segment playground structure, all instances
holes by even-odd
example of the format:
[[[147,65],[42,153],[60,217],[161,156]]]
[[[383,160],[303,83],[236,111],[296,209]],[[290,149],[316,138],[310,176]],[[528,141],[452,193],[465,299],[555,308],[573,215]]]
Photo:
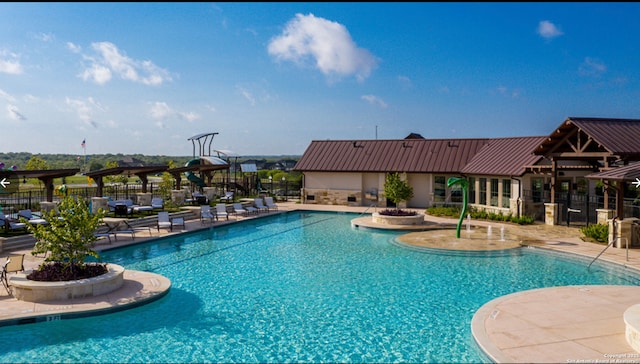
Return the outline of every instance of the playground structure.
[[[214,132],[210,133],[204,133],[193,136],[187,139],[191,141],[193,146],[193,158],[186,163],[184,167],[209,166],[221,167],[219,169],[225,169],[229,172],[229,162],[221,158],[220,152],[213,150],[217,153],[217,157],[212,155],[212,145],[214,137],[220,133]],[[205,179],[211,171],[206,169],[199,169],[199,174],[196,174],[193,170],[188,170],[184,172],[187,179],[202,189],[207,186]],[[198,145],[197,156],[196,154],[196,142]]]

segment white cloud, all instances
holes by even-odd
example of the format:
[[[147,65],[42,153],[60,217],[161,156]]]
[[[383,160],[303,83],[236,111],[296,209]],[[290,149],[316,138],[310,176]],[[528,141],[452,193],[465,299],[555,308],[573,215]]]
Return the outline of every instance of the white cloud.
[[[35,35],[35,38],[41,41],[46,42],[53,42],[51,41],[55,40],[55,36],[51,33],[39,33]]]
[[[104,111],[104,108],[96,101],[90,97],[86,100],[74,99],[66,98],[66,104],[71,107],[76,114],[77,114],[78,118],[86,124],[96,128],[98,127],[98,123],[94,120],[94,116],[95,111]]]
[[[11,95],[4,91],[5,90],[0,89],[0,98],[2,98],[10,102],[15,102],[16,98]]]
[[[4,51],[0,51],[0,73],[4,73],[16,75],[23,73],[23,67],[20,62],[15,58],[19,58],[16,54]]]
[[[377,105],[381,108],[387,108],[388,105],[381,99],[379,97],[372,95],[365,95],[361,96],[361,98],[366,101],[373,105]]]
[[[539,35],[546,39],[551,39],[564,34],[559,29],[557,26],[550,22],[546,20],[543,21],[540,21],[538,26],[537,31]]]
[[[96,56],[84,56],[84,59],[92,63],[79,75],[85,80],[90,80],[99,84],[103,84],[112,80],[112,73],[125,80],[155,86],[172,80],[167,70],[157,67],[152,61],[140,61],[134,60],[122,54],[118,48],[113,44],[109,42],[92,43],[92,48],[96,52]],[[68,43],[68,48],[75,52],[79,49],[75,45]]]
[[[591,57],[586,57],[583,63],[579,67],[579,74],[583,76],[595,77],[599,77],[607,71],[607,68],[603,61],[597,59],[589,58]]]
[[[7,105],[7,107],[8,115],[9,119],[16,121],[22,121],[27,119],[19,110],[17,106],[13,105]]]
[[[366,49],[358,48],[344,25],[311,15],[296,14],[295,18],[288,23],[282,34],[272,39],[268,46],[268,52],[278,60],[292,61],[297,64],[311,63],[324,74],[328,76],[346,76],[355,75],[357,79],[361,81],[365,79],[377,65],[378,60]]]
[[[237,88],[241,95],[248,101],[251,106],[255,106],[256,102],[254,97],[251,92],[242,87],[238,86],[237,87]]]
[[[182,112],[176,111],[169,107],[167,103],[163,102],[155,102],[151,105],[149,113],[151,117],[157,121],[156,125],[162,128],[166,127],[165,121],[174,118],[187,121],[192,122],[200,118],[199,114],[192,112]]]
[[[413,84],[410,78],[406,76],[401,76],[403,75],[399,76],[398,75],[398,80],[403,87],[406,88],[410,88],[414,85]]]
[[[80,46],[73,44],[75,43],[67,42],[66,44],[68,49],[72,52],[75,53],[80,53],[82,49]]]

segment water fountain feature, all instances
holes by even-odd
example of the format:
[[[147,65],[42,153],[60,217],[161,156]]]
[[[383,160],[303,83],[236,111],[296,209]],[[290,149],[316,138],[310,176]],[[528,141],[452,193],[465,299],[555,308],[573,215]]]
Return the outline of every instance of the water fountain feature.
[[[490,224],[487,229],[487,239],[489,239],[489,241],[492,237],[492,227]]]
[[[505,241],[505,229],[503,224],[500,228],[500,241]]]
[[[471,218],[470,214],[467,214],[466,233],[471,233]]]

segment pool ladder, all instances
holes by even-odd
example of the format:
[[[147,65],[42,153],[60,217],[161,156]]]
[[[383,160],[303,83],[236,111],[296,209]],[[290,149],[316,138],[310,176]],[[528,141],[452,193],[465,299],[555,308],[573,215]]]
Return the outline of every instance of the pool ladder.
[[[588,270],[592,264],[612,245],[617,241],[621,239],[624,239],[626,248],[626,258],[627,262],[629,260],[628,255],[628,239],[625,237],[617,237],[611,241],[596,257],[592,260],[588,267]]]
[[[367,211],[373,207],[377,208],[377,204],[371,204],[371,205],[367,207],[368,208],[364,210],[359,216],[360,216],[364,215]]]

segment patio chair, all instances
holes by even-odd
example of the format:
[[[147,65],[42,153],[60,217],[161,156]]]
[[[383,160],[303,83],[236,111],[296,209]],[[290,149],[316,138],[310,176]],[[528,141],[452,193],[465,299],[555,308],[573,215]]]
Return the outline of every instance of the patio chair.
[[[243,206],[244,209],[246,209],[248,214],[256,214],[258,213],[258,209],[255,207],[251,205],[246,205],[248,206]]]
[[[220,201],[228,202],[232,202],[234,199],[234,192],[230,191],[226,191],[228,192],[225,192],[225,196],[220,197]]]
[[[242,205],[241,203],[234,203],[232,205],[233,209],[233,213],[236,215],[236,219],[241,213],[243,216],[247,216],[248,212]]]
[[[265,197],[265,204],[269,210],[270,209],[278,210],[278,207],[276,203],[274,202],[273,197]]]
[[[205,205],[209,203],[207,196],[199,192],[195,192],[192,194],[193,200],[192,198],[192,203],[196,203],[199,205]]]
[[[48,224],[48,222],[44,219],[43,219],[38,216],[34,215],[30,209],[26,209],[24,210],[20,210],[18,213],[18,217],[24,218],[24,219],[28,220],[27,222],[31,224]]]
[[[227,220],[229,219],[229,215],[226,208],[226,204],[222,203],[220,203],[216,205],[216,218],[218,219],[221,217],[226,217],[226,221]]]
[[[111,237],[112,233],[110,228],[106,224],[102,226],[98,227],[94,233],[94,236],[99,240],[103,238],[108,241],[109,244],[111,244]]]
[[[4,227],[6,233],[13,230],[26,229],[26,224],[18,221],[18,220],[9,217],[0,212],[0,227]]]
[[[158,213],[158,217],[157,226],[158,231],[162,228],[168,228],[171,232],[173,228],[172,223],[169,216],[169,212],[165,211],[162,211]]]
[[[183,230],[184,229],[186,228],[185,225],[185,221],[183,217],[175,217],[171,219],[172,227],[181,226]]]
[[[211,211],[211,206],[209,205],[202,205],[201,207],[200,220],[203,224],[204,220],[209,219],[212,224],[213,222],[215,217],[213,213]]]
[[[8,257],[6,261],[0,274],[0,279],[5,288],[10,295],[13,295],[9,287],[8,277],[8,273],[16,273],[24,270],[23,261],[24,263],[24,258],[25,254],[15,254],[17,255],[12,255]]]
[[[159,197],[154,197],[156,198],[152,198],[151,205],[152,209],[164,209],[164,201],[163,199]]]
[[[264,211],[268,212],[269,211],[268,207],[264,205],[262,198],[255,198],[254,201],[254,203],[259,212]]]

